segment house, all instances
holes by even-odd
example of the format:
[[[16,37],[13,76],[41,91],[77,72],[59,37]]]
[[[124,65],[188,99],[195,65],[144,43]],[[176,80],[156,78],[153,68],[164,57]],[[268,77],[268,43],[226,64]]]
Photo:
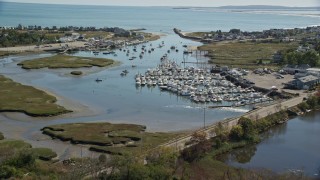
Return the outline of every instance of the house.
[[[143,41],[145,40],[145,36],[141,34],[137,34],[139,35],[136,35],[136,37],[138,40]]]
[[[285,65],[283,69],[282,70],[290,74],[302,73],[306,73],[308,71],[306,70],[310,68],[310,65],[306,64],[302,64],[300,65]]]
[[[310,51],[310,47],[308,46],[299,46],[296,51],[299,52],[306,52]]]
[[[281,52],[277,51],[279,52],[276,52],[273,56],[273,62],[275,63],[279,63],[282,59],[283,58]]]
[[[309,76],[302,77],[292,81],[291,84],[294,88],[299,89],[305,89],[305,90],[309,89],[314,86],[318,84],[319,84],[320,81],[319,78],[312,75],[307,75]]]
[[[114,31],[115,36],[122,37],[130,37],[132,35],[131,31],[127,31],[127,30],[120,28],[116,27],[115,26]]]

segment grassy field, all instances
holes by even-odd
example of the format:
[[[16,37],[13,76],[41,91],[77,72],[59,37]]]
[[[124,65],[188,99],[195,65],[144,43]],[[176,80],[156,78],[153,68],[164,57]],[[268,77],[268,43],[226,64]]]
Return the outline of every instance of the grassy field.
[[[70,112],[72,112],[54,103],[57,101],[55,97],[33,87],[20,84],[20,83],[15,82],[10,79],[0,75],[0,112],[22,112],[28,115],[33,116],[52,116]]]
[[[208,34],[210,32],[192,32],[184,34],[187,36],[194,37],[198,37],[202,38],[206,35],[204,34]]]
[[[207,44],[199,47],[199,50],[208,51],[208,56],[211,57],[210,63],[221,65],[226,65],[236,67],[240,67],[252,69],[257,68],[259,60],[263,62],[269,62],[272,58],[273,54],[280,50],[285,50],[294,48],[298,47],[296,43],[265,43],[243,42],[222,42],[218,43]],[[262,65],[262,67],[277,66],[270,64]]]
[[[160,39],[160,37],[161,36],[150,33],[143,32],[139,32],[139,33],[144,35],[145,39],[148,41],[154,41]]]
[[[23,141],[19,140],[10,140],[4,139],[6,140],[0,140],[0,157],[2,153],[6,153],[6,149],[8,149],[11,151],[29,151],[33,153],[39,159],[48,161],[57,156],[57,154],[50,149],[46,148],[31,148],[33,147],[29,144]]]
[[[85,38],[88,38],[86,39],[91,38],[98,37],[105,38],[109,38],[113,37],[113,33],[109,32],[101,31],[80,31],[77,33],[81,34],[85,34]]]
[[[90,67],[94,66],[101,67],[105,67],[113,64],[115,62],[114,61],[110,59],[100,58],[89,58],[72,56],[64,55],[55,55],[55,56],[31,60],[27,60],[20,63],[18,65],[22,66],[22,68],[26,69],[30,69],[51,68],[75,68]]]
[[[55,138],[65,141],[70,141],[75,144],[86,144],[90,145],[90,150],[113,154],[136,153],[142,153],[154,148],[160,144],[168,141],[175,138],[179,134],[175,133],[153,133],[145,132],[145,126],[130,124],[121,124],[99,123],[77,123],[75,124],[68,124],[49,126],[42,129],[43,133]]]

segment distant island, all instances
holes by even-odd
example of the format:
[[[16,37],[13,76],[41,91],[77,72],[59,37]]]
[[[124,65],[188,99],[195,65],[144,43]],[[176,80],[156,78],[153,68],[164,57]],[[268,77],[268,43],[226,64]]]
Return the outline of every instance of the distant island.
[[[228,6],[210,7],[174,7],[173,9],[209,9],[233,9],[250,10],[320,10],[320,6],[316,7],[298,7],[284,6],[280,6],[262,5],[248,5],[246,6]]]
[[[278,6],[262,5],[250,5],[246,6],[221,6],[217,8],[222,9],[250,9],[248,10],[254,9],[256,10],[257,9],[261,10],[272,9],[276,10],[281,9],[281,10],[285,9],[289,10],[294,9],[312,9],[312,10],[316,9],[320,9],[320,7],[299,7],[283,6]]]

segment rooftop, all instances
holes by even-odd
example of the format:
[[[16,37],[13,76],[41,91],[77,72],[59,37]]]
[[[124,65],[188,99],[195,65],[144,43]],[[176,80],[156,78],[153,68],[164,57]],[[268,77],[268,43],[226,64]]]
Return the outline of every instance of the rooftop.
[[[320,68],[308,68],[307,71],[320,72]]]
[[[304,83],[312,81],[319,80],[319,78],[312,75],[308,75],[310,76],[307,76],[299,78],[297,79]]]

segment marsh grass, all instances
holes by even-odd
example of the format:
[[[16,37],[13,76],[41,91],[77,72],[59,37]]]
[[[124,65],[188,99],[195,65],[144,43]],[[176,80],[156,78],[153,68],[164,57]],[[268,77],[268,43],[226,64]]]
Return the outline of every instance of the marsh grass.
[[[62,107],[54,103],[58,100],[55,97],[50,95],[45,92],[30,86],[23,85],[19,83],[15,82],[10,79],[0,75],[0,112],[22,112],[28,115],[33,116],[53,116],[65,113],[72,112]]]
[[[65,141],[69,141],[75,144],[86,144],[90,145],[90,150],[108,153],[111,154],[138,153],[146,152],[147,151],[158,146],[160,144],[168,141],[173,139],[179,135],[178,133],[155,133],[145,132],[145,126],[130,124],[122,124],[100,123],[78,123],[74,124],[67,124],[57,125],[45,127],[42,129],[43,133],[55,138]]]
[[[28,69],[34,69],[47,68],[51,69],[64,68],[81,68],[85,67],[89,68],[94,66],[101,67],[105,67],[113,64],[115,62],[114,61],[110,59],[100,58],[94,58],[80,57],[65,55],[56,55],[54,56],[48,57],[30,60],[26,60],[17,64],[23,67],[21,68]]]
[[[237,67],[243,67],[251,69],[261,66],[277,67],[277,64],[269,64],[272,60],[274,54],[278,51],[288,50],[297,47],[297,43],[269,43],[247,42],[221,42],[217,43],[207,44],[199,47],[199,50],[208,51],[208,56],[212,59],[208,62],[220,65],[225,65]],[[258,64],[260,60],[264,63],[261,65]]]

